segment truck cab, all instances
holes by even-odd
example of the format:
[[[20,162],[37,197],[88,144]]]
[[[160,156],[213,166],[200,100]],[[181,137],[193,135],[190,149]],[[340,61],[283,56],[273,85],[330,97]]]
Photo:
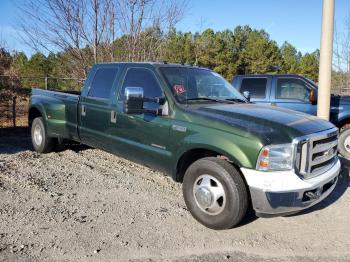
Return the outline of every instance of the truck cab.
[[[268,74],[262,74],[260,75],[241,75],[235,76],[232,82],[233,86],[242,93],[245,92],[249,92],[250,100],[255,103],[268,105],[286,108],[306,113],[312,115],[317,115],[317,100],[318,88],[316,83],[309,79],[299,75],[283,74],[270,75]],[[339,150],[342,155],[350,160],[350,97],[331,95],[330,121],[339,128],[340,132],[339,146]]]

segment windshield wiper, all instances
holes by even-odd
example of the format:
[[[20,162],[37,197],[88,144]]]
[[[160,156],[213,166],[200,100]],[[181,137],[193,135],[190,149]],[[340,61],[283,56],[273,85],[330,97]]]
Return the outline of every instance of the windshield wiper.
[[[217,99],[205,97],[195,97],[197,98],[193,98],[185,99],[185,101],[210,101],[218,103],[228,103],[233,104],[239,102],[247,102],[241,99],[235,98],[226,99],[222,100],[223,99]]]
[[[224,100],[226,101],[239,102],[245,103],[248,102],[244,100],[239,98],[229,98]]]
[[[221,100],[216,99],[205,97],[197,97],[195,98],[189,98],[184,100],[187,101],[202,101],[200,100],[204,101],[208,101],[219,102],[224,102]]]
[[[237,99],[233,98],[231,99],[227,99],[221,100],[223,99],[217,99],[205,97],[197,97],[195,98],[191,98],[184,100],[187,101],[210,101],[218,103],[226,103],[233,104],[239,102],[247,102],[241,99]]]

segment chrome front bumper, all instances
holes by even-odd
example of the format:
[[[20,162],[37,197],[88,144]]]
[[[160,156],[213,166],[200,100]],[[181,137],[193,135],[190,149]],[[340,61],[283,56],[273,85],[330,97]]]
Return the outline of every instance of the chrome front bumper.
[[[253,207],[258,216],[279,216],[297,212],[310,207],[320,202],[328,196],[332,192],[336,185],[341,167],[340,161],[338,158],[334,165],[326,172],[316,177],[304,180],[292,171],[265,172],[242,168],[242,172],[248,184],[251,196]]]

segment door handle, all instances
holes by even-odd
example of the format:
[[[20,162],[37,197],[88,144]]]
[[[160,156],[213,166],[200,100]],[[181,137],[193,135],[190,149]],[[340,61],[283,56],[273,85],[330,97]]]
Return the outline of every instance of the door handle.
[[[116,123],[117,121],[117,112],[115,111],[111,111],[111,121],[110,119],[111,123]]]
[[[83,105],[81,107],[81,114],[82,116],[86,116],[86,107],[87,106]]]

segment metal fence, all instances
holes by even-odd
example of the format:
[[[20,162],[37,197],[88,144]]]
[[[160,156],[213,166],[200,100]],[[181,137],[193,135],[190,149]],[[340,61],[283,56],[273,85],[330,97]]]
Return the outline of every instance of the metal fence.
[[[28,126],[28,114],[29,96],[12,96],[11,98],[5,99],[1,99],[0,102],[0,128],[9,127],[23,127]]]
[[[80,90],[85,80],[86,79],[81,79],[64,77],[42,76],[23,76],[17,77],[19,76],[5,75],[0,75],[0,87],[13,87],[17,88],[21,87],[30,88],[56,89],[65,90]]]
[[[84,80],[72,78],[62,78],[46,76],[47,77],[41,77],[27,76],[18,78],[7,75],[0,75],[0,128],[17,127],[24,127],[28,126],[28,110],[30,94],[32,88],[39,88],[55,90],[80,90]]]

